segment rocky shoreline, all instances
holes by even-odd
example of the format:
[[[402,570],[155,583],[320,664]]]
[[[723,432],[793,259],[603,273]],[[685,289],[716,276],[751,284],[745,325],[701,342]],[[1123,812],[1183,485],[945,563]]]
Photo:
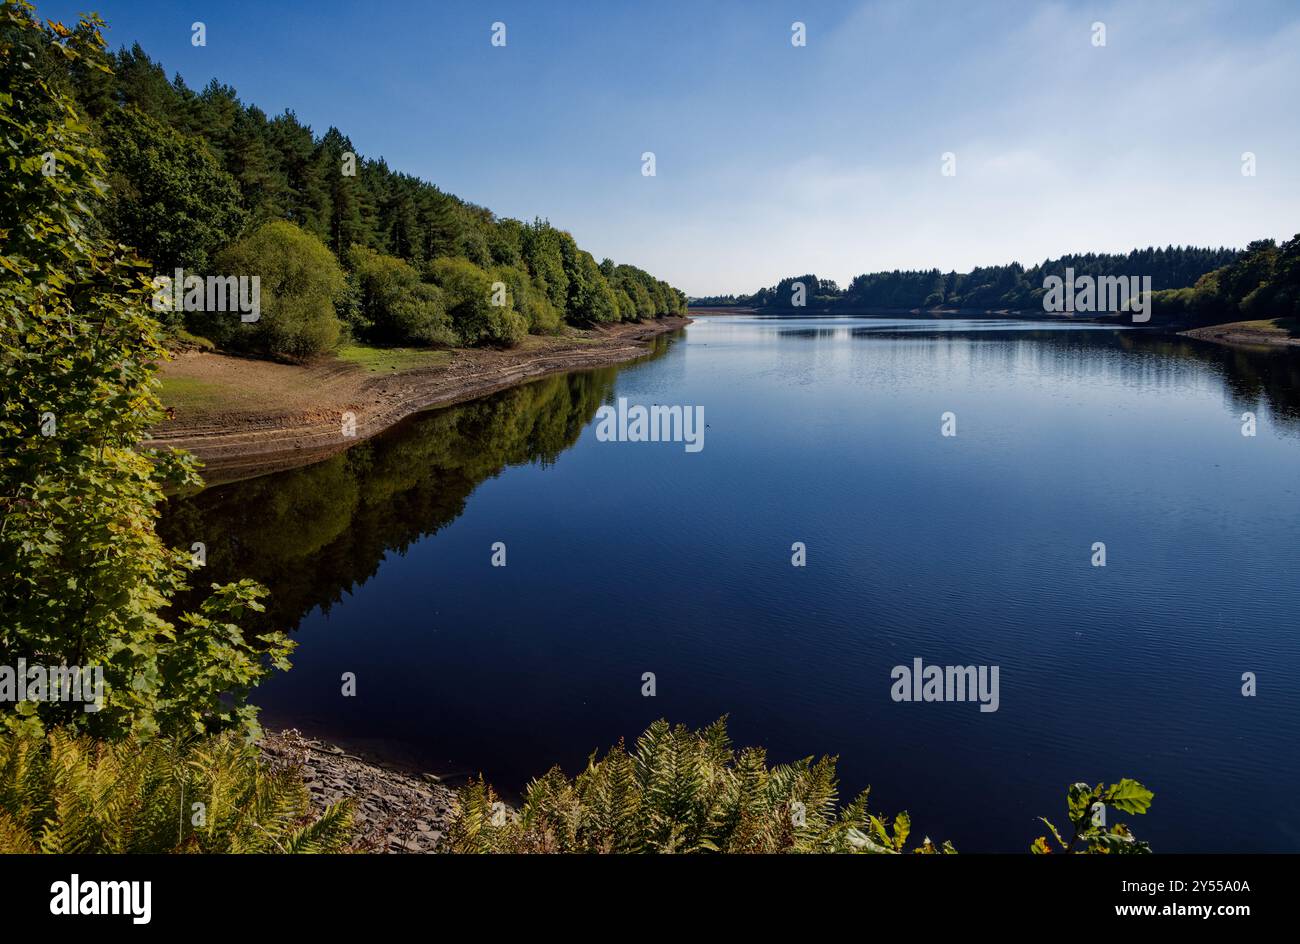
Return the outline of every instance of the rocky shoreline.
[[[299,767],[311,797],[312,811],[319,812],[329,805],[350,798],[353,802],[358,851],[378,853],[430,853],[442,851],[450,823],[455,793],[432,774],[413,774],[349,753],[339,747],[306,736],[293,728],[277,731],[267,730],[258,744],[264,758],[272,764]]]

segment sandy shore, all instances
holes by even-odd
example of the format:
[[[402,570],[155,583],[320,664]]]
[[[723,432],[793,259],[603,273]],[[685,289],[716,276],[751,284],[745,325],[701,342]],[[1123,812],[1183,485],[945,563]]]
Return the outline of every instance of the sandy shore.
[[[439,365],[378,373],[337,358],[299,366],[205,352],[180,354],[160,370],[164,381],[210,392],[198,405],[167,403],[173,415],[153,430],[153,447],[186,449],[201,458],[209,485],[316,462],[387,429],[405,417],[425,409],[467,401],[552,373],[595,368],[634,360],[650,352],[649,339],[686,327],[690,318],[676,317],[574,332],[562,337],[529,337],[524,345],[510,350],[473,349],[452,351]],[[347,413],[354,417],[354,436],[343,433]]]

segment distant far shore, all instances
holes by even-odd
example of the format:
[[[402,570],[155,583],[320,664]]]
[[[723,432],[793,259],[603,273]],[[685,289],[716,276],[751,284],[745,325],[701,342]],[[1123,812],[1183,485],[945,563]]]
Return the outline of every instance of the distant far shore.
[[[1074,323],[1112,323],[1115,318],[1049,313],[1042,310],[938,309],[901,309],[869,308],[849,311],[838,309],[817,308],[787,309],[760,309],[743,306],[688,306],[690,315],[761,315],[777,317],[841,317],[908,318],[942,320],[948,319],[1001,318],[1041,321],[1058,321]],[[1135,327],[1126,322],[1123,327]]]
[[[840,317],[903,318],[943,320],[950,319],[1006,318],[1031,321],[1100,324],[1114,323],[1116,327],[1144,330],[1232,346],[1300,347],[1300,323],[1293,319],[1272,319],[1232,322],[1188,329],[1182,324],[1147,324],[1117,323],[1106,317],[1077,317],[1040,311],[969,309],[871,309],[851,312],[828,309],[774,310],[740,306],[689,306],[689,314],[700,316]]]

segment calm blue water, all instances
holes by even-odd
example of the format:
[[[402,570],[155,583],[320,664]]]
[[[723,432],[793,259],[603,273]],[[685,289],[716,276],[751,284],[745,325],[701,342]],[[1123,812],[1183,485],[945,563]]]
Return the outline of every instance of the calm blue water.
[[[209,490],[175,507],[166,525],[174,541],[207,539],[213,576],[255,575],[277,595],[272,620],[296,630],[295,668],[258,690],[268,717],[326,735],[394,745],[432,768],[481,772],[509,794],[556,762],[573,774],[592,750],[635,735],[656,716],[699,726],[728,713],[735,742],[766,745],[771,761],[836,753],[845,796],[871,784],[874,809],[911,812],[915,830],[968,851],[1023,851],[1040,832],[1039,813],[1062,823],[1066,785],[1134,776],[1156,792],[1151,813],[1126,819],[1158,851],[1300,851],[1300,580],[1300,360],[1291,352],[1245,352],[1128,332],[1015,323],[702,317],[654,359],[621,369],[552,379],[464,407],[427,414],[322,465]],[[597,405],[618,396],[636,403],[704,405],[705,449],[690,455],[681,445],[598,442],[591,419]],[[898,703],[890,700],[891,668],[921,657],[926,664],[999,666],[1000,710],[982,714],[975,703]],[[340,697],[341,673],[357,673],[357,698]],[[508,567],[490,567],[491,544],[506,542]],[[793,541],[807,543],[807,567],[790,566]],[[939,435],[944,411],[957,414],[957,437]],[[1258,436],[1241,436],[1243,411],[1258,415]],[[1241,675],[1257,672],[1258,696],[1243,698]],[[642,673],[656,673],[657,697],[642,697]],[[1106,543],[1107,567],[1090,566],[1096,541]]]

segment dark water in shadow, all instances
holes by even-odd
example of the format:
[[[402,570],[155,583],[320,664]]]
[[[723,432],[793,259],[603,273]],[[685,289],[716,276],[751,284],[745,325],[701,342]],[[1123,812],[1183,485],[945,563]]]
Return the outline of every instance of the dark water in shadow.
[[[250,575],[272,588],[269,622],[295,631],[295,667],[258,690],[268,714],[331,736],[393,742],[432,768],[482,771],[509,792],[557,762],[573,773],[591,750],[637,734],[655,716],[700,725],[729,712],[736,742],[765,744],[773,760],[838,753],[845,794],[871,784],[876,807],[911,810],[915,830],[971,850],[1026,850],[1040,813],[1060,820],[1067,783],[1137,777],[1157,792],[1152,813],[1131,823],[1158,850],[1300,850],[1300,639],[1296,566],[1300,517],[1300,359],[1291,351],[1245,351],[1130,332],[998,322],[703,318],[651,360],[630,367],[555,377],[459,407],[426,414],[318,465],[212,489],[174,503],[163,530],[173,545],[205,541],[212,581]],[[591,422],[599,405],[618,396],[636,403],[703,404],[708,425],[703,452],[689,455],[680,444],[598,442]],[[982,714],[974,703],[894,703],[890,668],[917,659],[940,665],[998,665],[1000,710]],[[791,567],[791,542],[807,543],[808,567]],[[940,437],[940,414],[957,414],[958,436]],[[1258,696],[1242,697],[1242,672],[1258,673]],[[341,673],[356,673],[357,697],[340,697]],[[495,541],[507,544],[508,567],[489,566]],[[1257,413],[1258,435],[1241,436],[1242,412]],[[656,673],[657,697],[641,697],[642,672]],[[1090,566],[1094,541],[1106,542],[1107,567]]]

